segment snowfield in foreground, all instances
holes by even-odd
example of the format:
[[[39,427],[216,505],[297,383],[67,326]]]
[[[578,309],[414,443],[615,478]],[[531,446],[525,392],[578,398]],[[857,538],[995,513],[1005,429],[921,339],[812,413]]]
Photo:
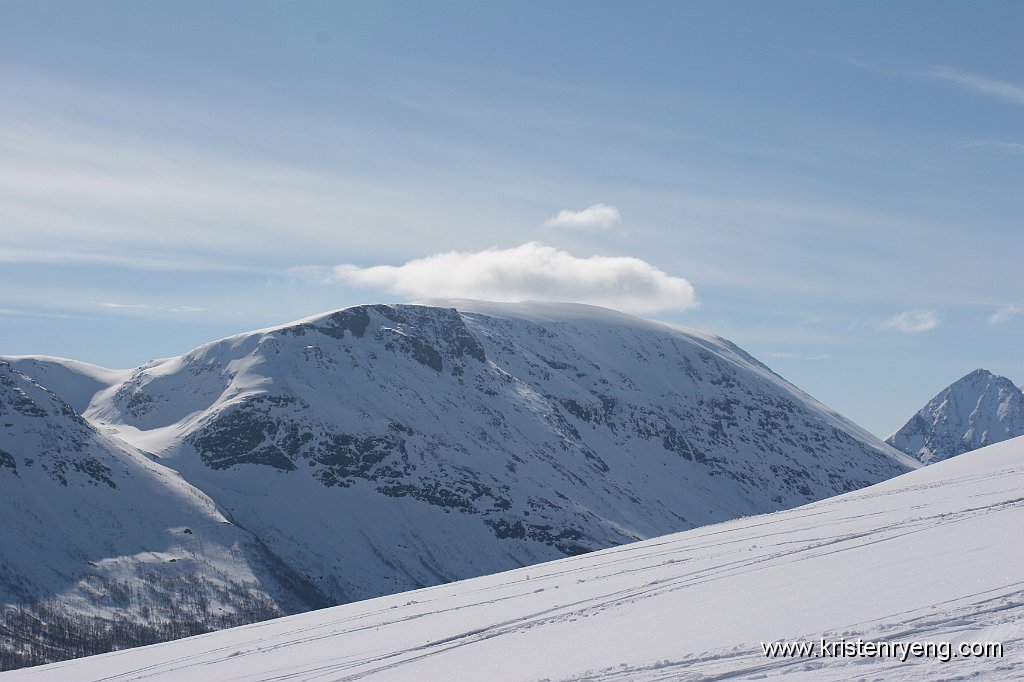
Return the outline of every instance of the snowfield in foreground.
[[[1024,483],[1024,438],[1016,438],[844,495],[775,514],[755,516],[522,569],[356,603],[169,643],[9,673],[11,680],[125,680],[174,679],[207,680],[305,679],[630,680],[761,678],[788,675],[805,679],[1024,679]],[[816,653],[820,641],[950,642],[955,654],[960,643],[1001,642],[1004,656],[908,659],[845,657],[765,657],[761,642],[813,641]]]

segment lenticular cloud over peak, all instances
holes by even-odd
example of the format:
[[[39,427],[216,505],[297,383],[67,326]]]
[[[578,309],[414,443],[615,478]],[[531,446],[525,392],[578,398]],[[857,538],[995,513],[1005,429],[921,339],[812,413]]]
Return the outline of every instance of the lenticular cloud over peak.
[[[494,248],[476,252],[450,251],[412,260],[398,266],[384,265],[364,267],[348,264],[336,266],[327,277],[328,281],[386,290],[391,293],[418,298],[475,298],[499,301],[535,300],[546,301],[566,301],[598,305],[633,313],[694,309],[699,303],[693,287],[686,279],[668,274],[651,264],[638,258],[618,256],[577,257],[565,251],[536,242],[529,242],[520,246],[506,249]]]

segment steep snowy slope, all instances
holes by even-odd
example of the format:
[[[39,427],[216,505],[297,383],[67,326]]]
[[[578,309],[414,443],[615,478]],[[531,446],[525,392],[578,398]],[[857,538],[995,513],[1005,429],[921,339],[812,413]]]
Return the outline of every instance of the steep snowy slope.
[[[726,340],[589,306],[548,304],[484,304],[460,301],[444,306],[360,306],[207,344],[184,356],[149,363],[94,395],[85,414],[93,423],[158,456],[336,601],[349,601],[498,571],[750,514],[786,508],[866,486],[919,465],[814,401]]]
[[[293,576],[257,538],[232,524],[219,513],[213,502],[170,470],[155,463],[125,443],[96,431],[68,405],[5,362],[0,360],[0,661],[5,666],[108,650],[111,636],[118,644],[145,643],[322,606],[328,602],[297,576]]]
[[[1024,519],[1024,438],[1017,438],[851,493],[783,512],[738,520],[513,571],[352,604],[165,644],[16,672],[10,680],[316,680],[673,680],[793,678],[811,681],[861,679],[908,680],[962,679],[1017,680],[1024,676],[1024,550],[1018,538]],[[810,643],[809,655],[766,656],[764,647],[776,643]],[[884,643],[888,656],[857,656],[857,642]]]
[[[900,429],[885,441],[927,465],[991,444],[1024,435],[1024,393],[1008,379],[980,368],[956,381],[933,398]]]

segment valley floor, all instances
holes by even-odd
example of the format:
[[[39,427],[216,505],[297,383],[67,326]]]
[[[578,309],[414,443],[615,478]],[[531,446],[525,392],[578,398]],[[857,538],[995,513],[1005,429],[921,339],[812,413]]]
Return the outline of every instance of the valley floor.
[[[261,623],[179,641],[8,673],[11,680],[362,680],[593,680],[744,679],[789,676],[799,679],[1024,679],[1024,485],[1024,438],[1017,438],[851,493],[784,512],[746,518],[536,566]],[[1002,656],[908,657],[819,656],[821,642],[949,643],[955,655],[961,643],[1001,643]],[[773,642],[814,642],[812,656],[766,657],[763,646]]]

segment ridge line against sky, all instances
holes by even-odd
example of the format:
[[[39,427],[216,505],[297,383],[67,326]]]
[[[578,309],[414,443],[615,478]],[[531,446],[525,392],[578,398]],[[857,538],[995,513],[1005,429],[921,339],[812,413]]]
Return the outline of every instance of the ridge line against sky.
[[[356,303],[411,300],[436,295],[583,300],[719,333],[761,358],[789,380],[879,435],[891,432],[941,387],[979,366],[1024,382],[1024,287],[1020,273],[1024,200],[1024,49],[1019,42],[1024,6],[1010,2],[909,2],[888,8],[807,3],[650,3],[640,7],[578,2],[497,4],[194,2],[140,5],[19,1],[0,4],[0,190],[0,353],[44,353],[121,367],[180,353],[212,339]],[[541,279],[543,262],[559,263],[560,274]]]

